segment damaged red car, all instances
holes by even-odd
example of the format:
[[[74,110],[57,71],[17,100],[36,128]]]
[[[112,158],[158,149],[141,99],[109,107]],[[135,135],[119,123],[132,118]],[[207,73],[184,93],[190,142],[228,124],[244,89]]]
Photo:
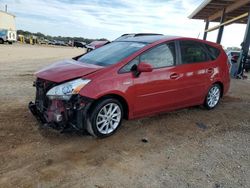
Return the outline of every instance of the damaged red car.
[[[202,104],[208,109],[212,109],[217,106],[222,96],[228,91],[230,83],[229,71],[226,54],[220,45],[213,43],[196,39],[180,37],[166,36],[158,34],[135,34],[128,35],[75,59],[65,60],[51,65],[36,73],[37,80],[33,83],[36,88],[36,95],[35,102],[30,102],[29,107],[32,113],[45,125],[61,130],[71,128],[81,131],[86,130],[92,135],[96,137],[106,137],[112,135],[120,126],[123,118],[127,119],[131,119],[143,117],[159,113]]]

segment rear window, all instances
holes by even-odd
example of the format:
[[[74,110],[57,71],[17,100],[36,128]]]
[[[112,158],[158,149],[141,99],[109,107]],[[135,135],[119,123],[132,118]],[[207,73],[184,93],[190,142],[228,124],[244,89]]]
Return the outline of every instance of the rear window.
[[[207,44],[206,43],[207,50],[208,48],[209,55],[212,60],[216,60],[220,54],[220,50]]]
[[[181,51],[182,63],[185,64],[197,63],[209,61],[210,59],[208,55],[207,51],[202,43],[197,42],[193,41],[180,41],[180,47]]]
[[[240,54],[240,52],[231,52],[231,56],[239,56]]]

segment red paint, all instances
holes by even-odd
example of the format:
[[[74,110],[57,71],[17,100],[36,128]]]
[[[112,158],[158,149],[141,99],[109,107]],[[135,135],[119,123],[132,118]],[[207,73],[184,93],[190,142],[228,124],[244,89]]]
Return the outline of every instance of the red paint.
[[[56,82],[62,82],[79,77],[89,78],[92,81],[82,89],[79,94],[83,96],[89,97],[94,99],[98,99],[103,96],[112,94],[120,96],[127,102],[128,108],[128,115],[129,119],[153,114],[165,111],[168,111],[190,106],[203,104],[204,100],[209,89],[214,83],[218,82],[223,85],[223,95],[227,92],[230,84],[230,80],[227,61],[227,57],[224,51],[220,45],[213,43],[196,39],[180,38],[174,38],[161,40],[148,45],[139,51],[116,64],[109,67],[103,67],[80,63],[72,60],[59,63],[36,74],[37,77]],[[148,71],[142,71],[139,77],[135,77],[133,73],[130,72],[121,74],[119,71],[123,66],[140,54],[149,49],[159,44],[169,41],[173,41],[176,40],[191,40],[206,43],[219,49],[220,51],[220,56],[214,61],[199,63],[178,65],[170,67],[155,69]],[[147,70],[151,69],[147,64],[142,64],[140,69]]]
[[[35,73],[36,76],[42,79],[43,79],[58,83],[62,82],[76,78],[84,76],[103,68],[104,67],[88,64],[86,64],[72,60],[64,60],[66,61],[61,61],[53,64]]]

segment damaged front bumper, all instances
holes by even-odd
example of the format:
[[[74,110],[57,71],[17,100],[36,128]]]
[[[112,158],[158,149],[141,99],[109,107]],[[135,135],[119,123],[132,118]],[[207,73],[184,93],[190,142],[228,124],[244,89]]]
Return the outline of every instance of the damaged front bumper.
[[[92,103],[93,103],[93,99],[88,98],[77,95],[78,96],[73,96],[69,101],[55,100],[50,100],[47,108],[45,108],[41,105],[41,101],[37,100],[37,98],[35,102],[30,102],[29,104],[29,108],[31,112],[41,124],[41,125],[45,127],[49,127],[54,129],[63,131],[69,129],[74,129],[79,131],[83,131],[86,130],[86,125],[88,112]]]

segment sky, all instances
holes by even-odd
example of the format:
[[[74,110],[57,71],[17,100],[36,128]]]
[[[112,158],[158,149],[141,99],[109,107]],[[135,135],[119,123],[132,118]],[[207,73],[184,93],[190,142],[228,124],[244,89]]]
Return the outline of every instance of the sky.
[[[112,40],[125,33],[138,33],[142,32],[159,33],[167,35],[182,36],[197,38],[202,38],[205,25],[204,21],[200,20],[191,20],[187,17],[201,4],[203,0],[0,0],[0,9],[3,10],[6,3],[8,6],[8,12],[13,13],[16,17],[16,28],[33,32],[40,32],[48,35],[57,36],[66,36],[90,38],[105,38]],[[241,24],[234,24],[224,28],[224,35],[222,39],[222,45],[226,47],[234,46],[239,47],[243,39],[246,26]],[[208,34],[208,40],[215,42],[218,31],[214,31]],[[212,23],[211,26],[218,24],[219,23]]]

